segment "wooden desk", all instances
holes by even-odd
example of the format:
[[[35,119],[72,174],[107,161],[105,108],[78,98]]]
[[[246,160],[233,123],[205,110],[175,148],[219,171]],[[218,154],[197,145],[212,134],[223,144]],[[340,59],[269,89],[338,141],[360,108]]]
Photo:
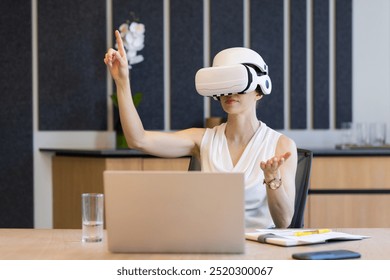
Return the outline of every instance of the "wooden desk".
[[[7,260],[83,260],[87,259],[94,260],[158,260],[162,259],[167,260],[252,260],[260,259],[273,260],[290,260],[293,253],[311,251],[339,249],[347,249],[359,252],[362,256],[361,259],[372,260],[390,260],[390,228],[346,228],[334,230],[355,234],[372,236],[371,238],[357,241],[348,241],[297,247],[282,247],[250,241],[246,241],[246,249],[245,254],[114,254],[109,252],[107,248],[106,239],[99,243],[81,243],[81,230],[73,229],[0,229],[0,259]]]

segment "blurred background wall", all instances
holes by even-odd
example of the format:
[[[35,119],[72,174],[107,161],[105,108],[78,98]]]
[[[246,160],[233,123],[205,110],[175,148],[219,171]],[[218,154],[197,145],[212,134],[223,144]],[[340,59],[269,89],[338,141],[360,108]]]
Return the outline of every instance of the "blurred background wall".
[[[0,2],[2,14],[0,20],[0,36],[3,48],[0,54],[0,127],[1,131],[0,186],[0,227],[52,227],[51,154],[39,152],[39,148],[113,148],[115,138],[113,129],[114,115],[110,96],[115,89],[103,62],[105,51],[113,45],[113,30],[130,18],[132,11],[146,27],[145,48],[140,52],[146,60],[133,66],[131,77],[133,91],[144,93],[139,112],[146,129],[170,131],[195,126],[203,126],[206,117],[224,115],[217,102],[198,96],[194,86],[194,75],[199,68],[210,65],[215,54],[224,48],[236,46],[250,47],[259,52],[269,66],[274,92],[262,100],[258,108],[258,117],[268,125],[292,137],[301,148],[333,148],[340,140],[340,127],[343,122],[390,121],[389,66],[390,32],[389,23],[390,3],[386,0],[187,0],[31,0],[5,0]]]

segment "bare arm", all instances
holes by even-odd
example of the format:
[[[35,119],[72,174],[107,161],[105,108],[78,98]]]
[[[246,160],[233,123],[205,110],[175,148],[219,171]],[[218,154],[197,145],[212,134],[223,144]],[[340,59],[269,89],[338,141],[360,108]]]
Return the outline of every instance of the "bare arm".
[[[198,129],[194,128],[171,133],[155,131],[146,131],[143,126],[142,122],[135,107],[132,99],[127,58],[121,37],[119,31],[115,30],[115,34],[118,47],[118,51],[111,48],[107,52],[105,56],[104,61],[108,68],[116,84],[119,108],[119,112],[122,126],[129,147],[159,156],[170,157],[176,157],[194,154],[198,148],[202,137],[204,133],[204,129]]]
[[[275,224],[279,228],[287,228],[290,224],[294,213],[295,191],[295,178],[297,166],[297,149],[295,144],[292,140],[285,136],[281,136],[279,139],[274,157],[266,162],[262,162],[260,165],[264,173],[265,179],[268,182],[274,178],[282,178],[282,184],[278,189],[274,190],[267,188],[268,203],[270,212]]]

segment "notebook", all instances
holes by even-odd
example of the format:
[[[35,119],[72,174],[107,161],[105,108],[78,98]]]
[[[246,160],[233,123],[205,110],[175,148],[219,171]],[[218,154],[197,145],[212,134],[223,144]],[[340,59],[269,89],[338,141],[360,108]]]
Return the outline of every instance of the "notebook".
[[[244,178],[242,173],[215,173],[171,171],[104,171],[105,210],[108,248],[110,252],[165,253],[244,253],[245,234],[244,209]]]
[[[343,241],[360,240],[365,238],[369,238],[369,236],[351,234],[324,229],[263,229],[265,230],[259,229],[254,232],[247,232],[245,235],[246,239],[264,243],[287,247],[293,246],[306,245],[325,243],[331,241]]]

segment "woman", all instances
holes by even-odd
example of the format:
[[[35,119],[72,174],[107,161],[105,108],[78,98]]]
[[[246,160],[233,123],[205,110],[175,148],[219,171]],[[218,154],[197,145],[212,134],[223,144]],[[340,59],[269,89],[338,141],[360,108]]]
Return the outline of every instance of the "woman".
[[[245,94],[235,94],[219,97],[222,106],[228,117],[225,123],[213,129],[197,128],[192,128],[171,133],[155,131],[145,131],[132,100],[127,59],[122,40],[118,31],[114,31],[119,51],[112,49],[107,50],[104,60],[116,84],[119,107],[120,117],[125,136],[129,147],[162,157],[179,157],[189,155],[200,157],[203,172],[224,171],[245,172],[245,183],[246,227],[266,228],[273,227],[284,228],[289,226],[294,212],[295,186],[295,176],[297,161],[297,151],[295,143],[287,137],[269,128],[256,117],[256,104],[263,96],[260,90],[254,90]]]

